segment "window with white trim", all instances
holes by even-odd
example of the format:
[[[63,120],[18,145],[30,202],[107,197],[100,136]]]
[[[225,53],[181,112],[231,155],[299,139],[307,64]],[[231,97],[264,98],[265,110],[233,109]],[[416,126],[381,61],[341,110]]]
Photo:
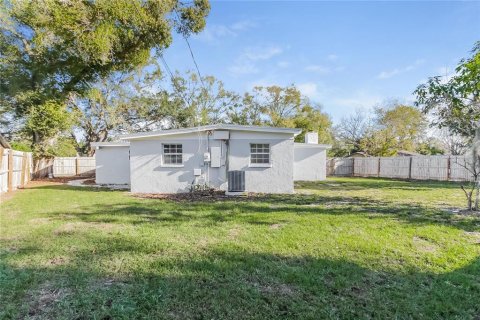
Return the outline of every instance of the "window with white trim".
[[[254,165],[257,164],[270,164],[270,145],[268,144],[251,143],[250,146],[250,164]]]
[[[166,165],[182,165],[183,163],[183,151],[182,144],[163,144],[163,164]]]

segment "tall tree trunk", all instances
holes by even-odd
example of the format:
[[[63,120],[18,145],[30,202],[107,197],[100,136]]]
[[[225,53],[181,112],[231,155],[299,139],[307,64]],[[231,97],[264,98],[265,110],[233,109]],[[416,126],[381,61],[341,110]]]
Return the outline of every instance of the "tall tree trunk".
[[[480,206],[480,181],[477,181],[476,184],[476,192],[474,208],[475,211],[478,211]]]
[[[75,136],[74,132],[71,132],[70,134],[72,139],[74,142],[74,146],[77,153],[77,156],[81,156],[84,153],[82,148],[77,140],[76,136]]]
[[[45,148],[44,144],[44,140],[40,133],[37,131],[33,131],[32,135],[32,139],[31,146],[33,153],[34,157],[42,156],[44,153]]]
[[[462,184],[461,188],[464,192],[467,199],[467,206],[469,211],[471,211],[473,208],[473,193],[474,189],[473,188],[469,191],[468,192]]]
[[[90,157],[94,155],[95,153],[95,149],[91,145],[92,142],[105,142],[108,138],[108,131],[106,130],[101,130],[101,131],[97,133],[93,133],[88,136],[86,140],[85,150],[86,154]]]

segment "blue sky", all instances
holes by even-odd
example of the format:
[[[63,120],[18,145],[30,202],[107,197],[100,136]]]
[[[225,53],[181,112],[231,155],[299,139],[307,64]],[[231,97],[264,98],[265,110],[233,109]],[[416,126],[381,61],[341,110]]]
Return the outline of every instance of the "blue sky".
[[[480,2],[384,2],[260,1],[212,1],[206,29],[200,34],[191,37],[190,42],[202,75],[213,75],[223,81],[228,89],[243,92],[257,85],[297,85],[303,93],[322,105],[335,122],[358,108],[367,110],[385,100],[394,99],[409,103],[413,100],[412,93],[418,84],[435,75],[446,75],[452,71],[460,59],[468,56],[475,42],[480,40]],[[183,71],[194,68],[186,43],[180,36],[175,36],[173,45],[165,52],[165,58],[171,69]]]

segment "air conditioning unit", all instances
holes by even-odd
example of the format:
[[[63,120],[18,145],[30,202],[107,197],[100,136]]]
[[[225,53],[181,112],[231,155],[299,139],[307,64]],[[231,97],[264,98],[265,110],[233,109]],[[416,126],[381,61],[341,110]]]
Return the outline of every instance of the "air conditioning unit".
[[[245,190],[245,171],[228,171],[228,192],[244,192]]]

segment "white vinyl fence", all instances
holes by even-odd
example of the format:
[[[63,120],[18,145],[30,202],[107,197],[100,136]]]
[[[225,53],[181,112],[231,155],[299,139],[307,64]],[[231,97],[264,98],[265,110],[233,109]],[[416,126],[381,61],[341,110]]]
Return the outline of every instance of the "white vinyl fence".
[[[412,157],[376,157],[354,158],[335,158],[327,160],[327,175],[336,176],[382,177],[388,178],[427,180],[454,181],[469,181],[473,180],[473,176],[465,167],[469,165],[469,160],[464,156],[416,156]]]
[[[5,149],[0,147],[0,193],[16,190],[18,188],[23,186],[30,181],[32,169],[32,153],[17,151],[10,149]]]

